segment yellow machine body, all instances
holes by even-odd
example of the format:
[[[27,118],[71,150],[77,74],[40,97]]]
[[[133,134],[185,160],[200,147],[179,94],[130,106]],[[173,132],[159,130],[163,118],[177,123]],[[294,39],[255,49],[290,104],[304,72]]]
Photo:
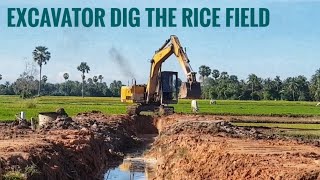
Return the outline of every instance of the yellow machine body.
[[[182,99],[196,99],[200,98],[201,94],[201,90],[200,83],[196,79],[196,72],[193,71],[189,62],[190,61],[177,36],[173,35],[165,41],[165,42],[155,53],[150,61],[151,65],[147,85],[138,85],[134,82],[132,86],[123,86],[121,89],[121,101],[128,103],[135,103],[136,105],[128,107],[128,114],[138,114],[143,111],[153,111],[164,112],[164,114],[168,114],[174,112],[174,108],[168,104],[176,104],[178,101],[178,97]],[[162,64],[172,55],[176,56],[178,61],[181,66],[186,77],[187,82],[182,83],[181,92],[178,94],[177,82],[178,78],[177,72],[167,71],[161,71]]]
[[[130,103],[144,103],[146,99],[145,98],[145,94],[146,86],[144,85],[133,85],[131,86],[122,86],[121,89],[121,102]]]

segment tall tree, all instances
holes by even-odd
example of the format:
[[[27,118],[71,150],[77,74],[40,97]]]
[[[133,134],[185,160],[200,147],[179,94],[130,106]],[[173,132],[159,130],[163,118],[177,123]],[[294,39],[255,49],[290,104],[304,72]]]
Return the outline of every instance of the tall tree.
[[[97,78],[99,77],[95,76],[93,78],[93,82],[96,83],[97,83],[99,79]]]
[[[199,67],[199,73],[203,79],[206,77],[207,77],[211,74],[211,70],[210,67],[203,65]]]
[[[64,72],[63,77],[65,81],[65,96],[67,96],[67,92],[68,88],[67,85],[67,81],[69,78],[69,74],[68,73],[65,73]]]
[[[110,90],[112,93],[114,97],[118,97],[120,96],[120,92],[122,84],[122,83],[123,82],[119,81],[114,80],[111,84],[110,82]]]
[[[69,78],[69,74],[68,73],[64,73],[63,76],[63,77],[65,80],[66,82]]]
[[[43,46],[40,46],[36,47],[32,54],[33,54],[33,59],[39,66],[40,70],[39,83],[38,92],[38,96],[40,96],[41,90],[41,88],[42,66],[47,64],[51,57],[51,53],[49,52],[47,47]]]
[[[302,75],[299,75],[299,76],[295,78],[295,80],[297,84],[298,88],[297,86],[297,98],[299,101],[303,101],[311,99],[310,98],[310,94],[309,83],[306,77]]]
[[[264,80],[263,81],[263,98],[266,100],[270,100],[277,99],[277,93],[276,86],[276,82],[271,79],[272,78],[268,78]]]
[[[253,101],[255,93],[257,87],[258,88],[260,85],[261,87],[261,79],[259,78],[254,74],[250,74],[248,77],[248,84],[250,85],[251,89],[251,98]]]
[[[2,74],[0,74],[0,80],[2,80]]]
[[[282,88],[283,84],[282,86],[282,79],[281,81],[280,76],[276,76],[275,80],[274,78],[275,87],[276,85],[275,99],[281,99],[281,93],[283,86]]]
[[[224,71],[225,72],[221,72],[220,74],[220,78],[223,79],[228,79],[229,77],[228,73]]]
[[[43,75],[42,78],[43,83],[45,84],[47,82],[48,78],[46,75]]]
[[[99,75],[98,78],[100,81],[101,84],[104,77],[101,75]]]
[[[82,73],[81,78],[82,76],[82,97],[84,97],[84,87],[85,73],[89,73],[90,69],[90,67],[88,66],[86,62],[81,62],[81,63],[77,68],[77,70],[81,72]]]
[[[216,80],[220,75],[220,74],[219,70],[215,69],[213,70],[212,71],[212,77]]]
[[[311,94],[314,100],[319,101],[320,101],[320,69],[317,69],[314,75],[313,74],[311,80],[310,84],[310,88]]]
[[[296,80],[297,79],[293,77],[289,77],[291,78],[288,78],[288,87],[287,85],[289,92],[293,93],[292,94],[292,98],[294,102],[295,101],[295,97],[296,93],[298,90],[298,84]]]

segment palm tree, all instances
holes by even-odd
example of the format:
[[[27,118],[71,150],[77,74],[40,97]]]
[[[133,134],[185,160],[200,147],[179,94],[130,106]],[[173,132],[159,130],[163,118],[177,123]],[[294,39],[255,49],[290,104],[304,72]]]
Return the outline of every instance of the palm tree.
[[[7,82],[6,80],[5,85],[7,89],[10,85],[10,82],[8,81]]]
[[[0,73],[0,80],[2,80],[2,75]]]
[[[320,99],[320,69],[317,69],[314,75],[312,75],[311,82],[311,89],[313,96],[314,100],[315,100],[319,101]]]
[[[36,47],[32,54],[33,54],[33,58],[35,62],[39,65],[40,71],[39,81],[38,96],[40,96],[41,88],[41,81],[42,66],[47,64],[47,61],[49,61],[51,57],[51,53],[49,52],[47,47],[43,46],[40,46]]]
[[[220,74],[219,70],[215,69],[213,70],[212,71],[212,77],[216,80],[220,75]]]
[[[250,74],[248,77],[248,84],[252,85],[251,86],[251,92],[252,90],[251,95],[253,101],[254,92],[254,88],[259,82],[259,78],[254,74]]]
[[[69,74],[68,73],[64,73],[63,76],[63,77],[65,80],[65,95],[67,95],[67,81],[69,78]]]
[[[98,78],[100,81],[101,84],[104,77],[101,75],[99,75]]]
[[[81,72],[82,73],[81,78],[82,76],[82,97],[84,97],[84,87],[85,73],[89,73],[90,69],[90,67],[88,66],[86,62],[81,62],[81,63],[77,68],[77,70]]]
[[[282,84],[282,80],[281,82],[280,76],[276,76],[276,78],[274,80],[276,84],[277,91],[281,91],[280,90]]]
[[[95,76],[93,78],[93,82],[96,83],[97,83],[99,79],[97,78],[99,77]]]
[[[202,80],[206,79],[204,78],[207,77],[211,74],[211,70],[210,67],[203,65],[199,67],[199,73],[203,79]]]
[[[69,78],[69,74],[68,73],[64,73],[63,76],[63,77],[65,80],[66,82]]]
[[[45,85],[45,83],[46,83],[48,79],[46,75],[44,75],[43,74],[42,79]]]
[[[294,78],[290,78],[289,80],[288,87],[289,91],[293,92],[292,93],[293,101],[295,101],[295,92],[298,91],[298,84],[296,80],[296,78],[292,77]]]
[[[226,72],[221,72],[220,74],[220,78],[223,79],[228,79],[229,77],[228,73]]]

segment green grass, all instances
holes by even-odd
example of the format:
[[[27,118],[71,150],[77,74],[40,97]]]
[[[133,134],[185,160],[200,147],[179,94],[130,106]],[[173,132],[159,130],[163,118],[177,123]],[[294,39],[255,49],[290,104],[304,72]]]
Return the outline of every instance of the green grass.
[[[320,137],[320,124],[301,124],[283,123],[231,123],[234,125],[244,127],[262,127],[277,128],[272,130],[272,132],[277,134],[279,135],[293,137],[300,137],[310,139],[316,139]]]
[[[39,112],[49,112],[54,111],[60,107],[65,108],[66,111],[71,117],[81,112],[97,110],[107,114],[125,114],[127,104],[120,102],[120,98],[94,97],[40,97],[38,98],[25,100],[21,99],[17,96],[0,96],[0,121],[11,121],[15,119],[15,115],[22,111],[26,112],[27,118],[37,117]],[[199,100],[198,102],[200,110],[200,114],[233,115],[266,116],[297,116],[301,117],[312,116],[316,116],[320,117],[320,107],[316,107],[316,102],[298,102],[276,101],[243,101],[219,100],[216,105],[210,105],[208,100]],[[283,134],[291,136],[303,136],[320,137],[320,124],[311,124],[277,123],[262,123],[257,122],[253,123],[233,123],[238,126],[256,126],[280,128],[279,134]],[[178,104],[174,105],[176,113],[191,113],[190,100],[180,100]]]
[[[107,114],[122,114],[126,113],[126,108],[127,104],[120,102],[120,98],[94,97],[87,97],[83,98],[79,97],[41,97],[34,99],[25,100],[21,99],[17,96],[0,96],[0,120],[4,121],[7,120],[13,120],[15,115],[21,111],[25,111],[29,120],[32,117],[37,117],[39,112],[55,111],[58,108],[63,106],[69,115],[73,116],[80,112],[96,110],[101,111]],[[320,107],[316,107],[314,102],[298,102],[276,101],[233,101],[229,100],[223,101],[217,101],[217,105],[210,105],[208,100],[199,100],[198,102],[200,109],[200,113],[209,114],[234,115],[251,115],[260,116],[264,115],[271,116],[320,116]],[[178,105],[174,105],[176,112],[187,113],[191,113],[190,100],[180,100]]]
[[[320,116],[320,107],[316,107],[316,102],[299,102],[277,101],[235,101],[231,100],[223,101],[217,101],[217,105],[209,105],[209,100],[201,100],[198,102],[200,109],[200,113],[211,113],[225,115],[256,115],[260,116],[264,115],[269,116]],[[186,100],[182,100],[178,105],[175,105],[175,111],[180,112],[190,111],[190,102]]]
[[[16,96],[0,96],[0,120],[5,121],[14,119],[15,115],[16,114],[22,111],[26,112],[27,118],[29,119],[32,117],[37,117],[39,112],[49,112],[54,111],[58,108],[63,107],[70,116],[73,116],[80,112],[83,112],[95,110],[101,111],[108,114],[118,114],[125,113],[126,109],[126,104],[120,103],[118,98],[106,98],[88,97],[84,98],[78,97],[42,97],[34,99],[24,100]],[[29,104],[36,104],[34,106]]]
[[[278,132],[278,134],[287,136],[296,137],[301,137],[311,139],[319,139],[320,135],[320,130],[289,130],[291,131],[286,131]]]
[[[320,124],[301,124],[283,123],[232,123],[233,125],[245,127],[263,127],[276,128],[291,129],[295,129],[300,130],[298,129],[309,130],[320,130]]]

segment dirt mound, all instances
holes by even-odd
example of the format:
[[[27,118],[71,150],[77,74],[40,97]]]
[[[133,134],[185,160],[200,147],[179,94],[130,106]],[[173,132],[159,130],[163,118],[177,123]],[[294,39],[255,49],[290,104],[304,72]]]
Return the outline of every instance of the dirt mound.
[[[125,153],[128,149],[136,147],[140,145],[140,139],[135,135],[137,134],[134,119],[129,116],[108,116],[98,112],[85,113],[80,114],[72,119],[64,116],[61,116],[46,125],[45,130],[35,131],[23,129],[19,129],[6,125],[0,128],[0,134],[2,138],[0,145],[0,168],[0,175],[11,170],[15,170],[24,173],[25,169],[34,163],[37,170],[41,174],[27,175],[29,179],[89,179],[102,178],[101,176],[108,166],[122,159]]]
[[[233,126],[231,123],[223,121],[181,121],[183,122],[178,122],[172,125],[165,128],[163,134],[167,135],[182,134],[180,133],[187,134],[205,134],[218,135],[216,134],[232,137],[247,137],[259,139],[264,138],[273,139],[277,137],[274,135],[266,135],[254,128],[249,128]]]
[[[40,128],[44,130],[61,129],[79,129],[81,128],[80,124],[74,121],[73,121],[71,117],[59,116],[56,119],[45,124]]]
[[[232,179],[320,179],[320,149],[314,146],[308,145],[289,139],[279,139],[272,135],[266,135],[253,128],[243,128],[232,126],[230,123],[217,120],[213,117],[211,121],[203,117],[190,116],[190,120],[185,116],[181,117],[175,121],[172,117],[166,117],[160,137],[153,143],[152,148],[146,155],[148,157],[156,157],[158,160],[158,165],[156,169],[156,179]]]

